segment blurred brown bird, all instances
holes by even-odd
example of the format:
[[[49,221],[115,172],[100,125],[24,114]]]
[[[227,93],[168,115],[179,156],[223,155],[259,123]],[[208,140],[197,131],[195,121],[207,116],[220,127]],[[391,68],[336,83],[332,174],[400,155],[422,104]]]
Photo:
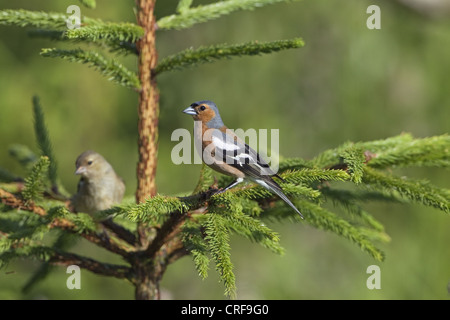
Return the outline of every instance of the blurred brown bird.
[[[74,174],[81,175],[76,194],[72,198],[72,206],[75,212],[93,213],[111,208],[112,206],[121,202],[125,191],[125,185],[122,179],[116,173],[111,165],[99,154],[93,151],[85,151],[76,159],[76,170]]]

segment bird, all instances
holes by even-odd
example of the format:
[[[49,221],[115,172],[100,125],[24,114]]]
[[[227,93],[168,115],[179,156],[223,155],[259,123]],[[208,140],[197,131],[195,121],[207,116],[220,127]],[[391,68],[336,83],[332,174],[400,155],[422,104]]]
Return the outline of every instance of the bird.
[[[275,177],[284,181],[278,174],[274,172],[262,157],[225,126],[220,115],[218,108],[214,102],[207,100],[201,100],[193,103],[182,112],[192,116],[195,121],[201,121],[201,130],[198,130],[195,139],[201,142],[202,158],[203,162],[214,170],[226,175],[234,177],[234,181],[223,189],[217,192],[222,193],[234,187],[245,180],[249,180],[256,183],[264,188],[277,195],[298,213],[302,219],[304,218],[302,214],[288,198],[279,184],[273,178]]]
[[[73,208],[75,212],[81,212],[91,214],[99,211],[108,209],[122,201],[125,191],[125,185],[123,179],[117,175],[110,163],[100,154],[92,150],[88,150],[80,154],[77,158],[75,163],[76,169],[75,174],[81,176],[77,186],[77,193],[72,197],[71,202]]]

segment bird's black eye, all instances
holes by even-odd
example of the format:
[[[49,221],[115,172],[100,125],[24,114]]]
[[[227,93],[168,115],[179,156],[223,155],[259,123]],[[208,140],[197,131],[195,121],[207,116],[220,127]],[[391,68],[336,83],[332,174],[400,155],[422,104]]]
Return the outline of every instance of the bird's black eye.
[[[86,163],[89,165],[90,165],[94,162],[91,160]]]
[[[204,111],[206,108],[203,104],[200,108],[201,111]]]

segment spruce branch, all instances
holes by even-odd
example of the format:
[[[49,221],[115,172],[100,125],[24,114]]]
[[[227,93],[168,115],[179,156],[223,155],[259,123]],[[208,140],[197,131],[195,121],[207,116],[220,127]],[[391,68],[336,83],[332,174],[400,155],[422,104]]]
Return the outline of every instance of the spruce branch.
[[[91,258],[85,257],[77,254],[65,252],[53,249],[51,250],[47,261],[48,261],[52,264],[57,265],[69,266],[70,265],[77,265],[81,268],[85,269],[97,274],[105,276],[110,276],[121,279],[126,279],[132,282],[134,281],[131,268],[127,266],[112,264],[108,263],[100,262]]]
[[[46,187],[48,171],[50,164],[49,158],[46,156],[41,156],[37,163],[32,168],[30,176],[25,179],[25,187],[22,193],[23,198],[27,201],[35,201],[42,200],[44,191]]]
[[[18,161],[20,165],[24,167],[27,171],[31,169],[33,166],[38,160],[38,156],[27,146],[19,144],[14,144],[10,146],[8,150],[10,155]]]
[[[5,183],[14,182],[19,182],[23,180],[18,176],[8,171],[7,169],[0,167],[0,182],[7,182]]]
[[[362,193],[353,191],[327,187],[325,187],[320,190],[326,199],[331,199],[334,205],[343,207],[351,216],[356,217],[358,221],[360,221],[369,226],[369,227],[381,232],[384,232],[384,226],[377,220],[360,206],[358,203],[359,202],[365,203],[372,198],[365,192]],[[378,201],[381,197],[376,193]],[[394,201],[392,198],[388,200]]]
[[[53,254],[53,250],[49,247],[44,246],[40,245],[34,245],[30,243],[26,245],[21,244],[16,246],[12,245],[8,250],[0,251],[0,268],[6,267],[11,260],[19,258],[32,258],[37,259],[41,261],[48,261]]]
[[[232,231],[250,240],[260,244],[264,247],[278,254],[282,254],[284,250],[279,243],[279,238],[278,234],[271,230],[260,221],[244,213],[244,206],[253,205],[246,201],[245,198],[239,197],[230,192],[227,192],[215,195],[210,199],[208,209],[209,210],[221,215],[227,222],[227,228]]]
[[[0,10],[0,25],[5,25],[23,27],[32,27],[40,29],[55,30],[63,30],[67,29],[67,20],[68,16],[66,14],[51,12],[32,11],[20,9],[16,10],[7,9],[5,10]],[[103,22],[100,20],[86,17],[82,17],[82,25],[93,25],[101,23]]]
[[[125,210],[125,216],[132,221],[137,222],[151,222],[155,223],[163,219],[168,217],[170,213],[177,211],[178,212],[185,212],[190,208],[178,198],[159,195],[156,196],[149,198],[143,203],[133,206],[127,210]]]
[[[227,223],[221,215],[211,212],[207,216],[205,227],[206,240],[208,245],[208,249],[216,265],[216,268],[225,287],[225,295],[233,299],[236,295],[235,277],[233,271],[233,265],[231,260],[229,240],[230,242],[229,231],[227,227]]]
[[[92,243],[104,248],[125,258],[130,257],[130,249],[124,246],[120,243],[102,233],[97,233],[97,224],[90,215],[81,213],[73,213],[63,206],[54,207],[48,211],[48,216],[50,227],[60,229],[70,233],[79,235]]]
[[[244,206],[247,202],[242,202],[236,195],[230,192],[225,192],[211,197],[209,201],[208,213],[204,219],[202,225],[205,231],[205,239],[210,253],[216,265],[217,270],[225,287],[225,294],[231,298],[235,298],[235,279],[233,271],[233,265],[231,261],[229,241],[230,232],[234,232],[246,238],[256,242],[278,254],[283,253],[283,249],[279,244],[279,238],[277,234],[271,230],[258,220],[243,213]],[[205,263],[203,256],[196,263]],[[202,264],[196,268],[205,266]]]
[[[186,214],[184,214],[179,211],[171,212],[169,217],[157,231],[157,232],[151,243],[148,245],[144,252],[146,259],[152,259],[163,246],[167,242],[175,237],[180,231],[186,217]]]
[[[363,182],[369,185],[375,189],[387,192],[398,192],[401,196],[418,203],[428,206],[434,207],[448,213],[450,212],[450,191],[446,189],[437,188],[427,181],[415,180],[397,177],[393,175],[389,175],[378,170],[367,167],[364,168]]]
[[[142,27],[132,23],[111,23],[99,23],[92,26],[88,26],[77,28],[72,29],[65,32],[65,36],[69,39],[85,40],[90,42],[105,41],[114,42],[118,43],[123,42],[135,43],[144,35],[144,31]]]
[[[42,216],[36,215],[33,216],[27,215],[25,219],[22,220],[22,222],[26,222],[26,224],[14,230],[10,230],[8,233],[8,240],[11,240],[13,242],[25,242],[35,240],[41,240],[44,236],[49,230],[49,226],[46,222],[48,221]]]
[[[384,254],[377,248],[373,244],[365,235],[364,232],[353,226],[347,221],[339,217],[329,210],[307,201],[302,200],[297,202],[305,216],[305,221],[317,228],[327,230],[337,234],[355,243],[364,251],[370,254],[375,259],[378,261],[384,261]]]
[[[279,172],[283,172],[289,170],[300,170],[306,168],[313,168],[314,166],[311,162],[311,161],[301,158],[287,158],[280,161],[279,166]],[[318,168],[321,166],[317,166]]]
[[[34,125],[35,133],[38,145],[42,156],[46,156],[50,162],[48,171],[49,179],[52,185],[52,189],[57,192],[58,190],[57,164],[55,154],[54,156],[52,145],[49,136],[48,130],[45,122],[44,115],[42,108],[40,104],[38,96],[33,96],[33,105]]]
[[[64,252],[54,248],[37,244],[27,244],[29,245],[15,246],[9,250],[0,252],[0,268],[6,266],[12,259],[23,258],[30,258],[45,262],[48,262],[55,265],[61,265],[66,266],[73,265],[77,265],[94,273],[133,281],[131,269],[126,266],[112,264],[100,262],[93,259],[72,253]]]
[[[363,142],[347,142],[335,148],[324,151],[309,161],[296,160],[292,160],[293,164],[288,167],[293,169],[306,166],[323,168],[330,167],[342,162],[342,154],[353,148],[363,150],[365,154],[367,165],[379,168],[390,166],[409,166],[414,165],[448,167],[450,162],[449,158],[450,138],[447,134],[438,136],[420,139],[415,139],[410,133],[403,133],[403,134],[385,139]]]
[[[0,188],[0,198],[2,203],[7,206],[11,208],[19,209],[28,211],[33,212],[41,216],[46,215],[46,210],[39,206],[37,206],[33,203],[26,203],[19,197],[7,191]]]
[[[304,168],[296,170],[286,170],[280,175],[286,182],[290,182],[295,184],[304,183],[308,183],[320,181],[346,181],[350,180],[350,175],[346,172],[342,170],[327,169],[311,168]]]
[[[187,49],[176,54],[167,57],[161,60],[154,70],[154,74],[159,74],[166,71],[185,68],[196,64],[203,63],[213,62],[217,60],[239,56],[250,56],[263,54],[267,54],[283,50],[304,47],[304,42],[300,37],[288,40],[281,40],[269,42],[264,42],[260,43],[256,41],[235,45],[231,45],[223,44],[205,47],[201,47],[197,49]]]
[[[263,187],[256,185],[247,185],[249,186],[239,188],[229,191],[239,196],[243,196],[248,199],[253,200],[275,199],[277,197],[272,193]],[[312,200],[320,198],[320,192],[310,187],[303,184],[281,183],[282,188],[286,194],[298,197],[302,196]]]
[[[93,9],[97,8],[96,7],[96,0],[79,0],[81,4],[88,8]]]
[[[291,1],[292,0],[225,0],[206,5],[202,5],[191,8],[188,8],[189,1],[180,1],[178,8],[179,13],[161,18],[157,22],[158,28],[167,30],[172,29],[182,29],[190,27],[196,24],[219,18],[221,16],[240,10],[250,10],[267,5],[272,4]]]
[[[371,141],[357,142],[356,145],[364,149],[377,153],[381,151],[387,150],[397,147],[395,146],[403,145],[409,143],[415,139],[410,133],[402,133],[396,136],[390,137],[384,139],[380,139]]]
[[[280,246],[279,240],[279,235],[266,226],[266,225],[259,220],[251,217],[243,213],[239,213],[241,214],[227,215],[224,216],[228,222],[228,228],[232,231],[250,240],[259,244],[277,254],[282,254],[285,252],[284,248]]]
[[[372,242],[387,243],[391,242],[391,238],[386,232],[367,227],[359,226],[358,229],[361,234],[367,239]]]
[[[359,147],[352,146],[340,152],[340,157],[342,158],[342,162],[347,166],[347,171],[350,175],[351,179],[354,183],[360,183],[362,179],[363,171],[364,166],[366,162],[366,158],[364,154],[364,150]]]
[[[62,206],[55,206],[48,211],[48,222],[52,224],[53,227],[57,227],[77,234],[89,233],[93,233],[96,231],[97,227],[96,223],[93,218],[89,215],[84,213],[73,213],[69,211],[66,207]]]
[[[0,25],[6,25],[24,27],[32,27],[46,29],[62,29],[67,27],[66,21],[67,17],[65,14],[57,13],[50,13],[44,12],[23,10],[22,9],[18,10],[0,10]]]
[[[203,279],[207,278],[210,260],[208,256],[209,253],[207,244],[204,239],[204,237],[200,223],[188,219],[182,228],[182,240],[185,247],[188,251],[192,257],[195,267],[200,277]]]
[[[27,293],[41,281],[47,277],[53,269],[53,265],[48,262],[43,262],[27,281],[22,288],[22,292]],[[74,237],[73,235],[65,233],[60,233],[57,238],[52,247],[55,250],[63,251],[69,247],[73,243]]]
[[[111,218],[107,218],[107,219],[101,221],[101,224],[116,235],[117,237],[132,246],[136,246],[137,244],[137,239],[134,233],[128,229],[114,222]]]
[[[97,225],[91,216],[87,214],[73,213],[63,206],[53,206],[48,212],[43,208],[30,201],[25,201],[14,195],[4,190],[0,189],[0,198],[2,203],[10,207],[28,211],[35,213],[42,218],[36,222],[37,224],[32,225],[30,229],[22,230],[21,233],[17,233],[17,238],[29,238],[36,234],[42,234],[41,230],[58,229],[81,236],[87,240],[116,254],[126,257],[130,256],[129,249],[124,247],[112,239],[102,234],[97,234]],[[40,167],[37,163],[36,168]]]
[[[420,139],[411,139],[403,143],[392,146],[392,148],[377,151],[376,157],[370,160],[370,166],[375,168],[396,167],[418,166],[427,167],[433,166],[438,167],[450,167],[450,136],[446,134],[444,135],[436,136]]]
[[[66,31],[52,30],[35,29],[28,31],[28,35],[32,38],[43,38],[56,41],[63,41],[77,43],[83,42],[86,43],[93,43],[102,47],[109,49],[109,51],[118,54],[125,54],[123,55],[131,54],[138,55],[136,44],[131,42],[125,41],[120,41],[113,39],[110,40],[106,39],[97,39],[90,41],[89,38],[84,39],[75,37],[73,38],[69,38]],[[89,27],[83,28],[85,29]]]
[[[400,135],[395,137],[394,137],[383,140],[379,140],[367,142],[359,142],[355,143],[350,141],[346,142],[338,147],[326,150],[307,162],[309,167],[330,168],[339,168],[346,167],[346,163],[343,163],[343,159],[342,155],[344,155],[350,151],[348,150],[355,150],[359,149],[361,150],[368,151],[376,156],[377,151],[382,150],[386,150],[406,141],[408,141],[413,138],[409,135]]]
[[[65,31],[55,30],[35,29],[33,29],[27,32],[27,33],[29,37],[34,38],[43,38],[51,40],[56,40],[60,41],[69,40],[65,35]]]
[[[62,50],[53,48],[53,49],[48,48],[43,50],[42,48],[41,55],[45,57],[55,57],[74,62],[87,64],[97,70],[109,80],[126,87],[139,91],[141,87],[139,80],[135,73],[129,70],[114,59],[107,59],[98,53],[93,51],[85,51],[80,49],[74,50]]]
[[[181,14],[185,13],[189,9],[192,4],[193,0],[179,0],[176,10],[177,13]]]

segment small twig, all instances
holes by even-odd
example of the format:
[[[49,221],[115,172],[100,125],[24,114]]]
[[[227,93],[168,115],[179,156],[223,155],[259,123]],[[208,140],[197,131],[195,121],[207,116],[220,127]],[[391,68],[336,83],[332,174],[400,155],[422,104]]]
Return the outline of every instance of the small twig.
[[[47,214],[45,209],[32,203],[33,202],[26,203],[21,199],[13,194],[6,191],[0,188],[0,196],[2,203],[10,207],[28,211],[33,212],[41,216],[46,216]],[[113,242],[107,237],[103,237],[94,233],[81,233],[80,235],[89,241],[98,245],[110,251],[118,254],[124,257],[128,257],[129,252],[123,249],[117,244]],[[70,221],[66,219],[61,218],[57,218],[50,222],[50,228],[57,228],[65,230],[74,233],[78,233],[74,224]]]
[[[23,200],[11,193],[2,189],[0,189],[0,194],[1,202],[6,205],[13,208],[20,209],[27,211],[33,212],[41,216],[44,216],[48,213],[42,207],[36,206],[33,202],[25,203]]]
[[[137,239],[135,235],[127,229],[120,225],[114,222],[112,219],[109,218],[105,220],[100,223],[110,230],[121,239],[134,247],[137,243]]]
[[[55,265],[62,265],[66,266],[71,265],[76,265],[80,267],[88,270],[95,273],[107,276],[112,276],[118,278],[127,279],[133,282],[133,278],[131,268],[124,266],[105,263],[102,263],[95,260],[72,253],[62,252],[56,250],[48,262]]]
[[[144,252],[144,256],[148,257],[150,259],[154,257],[154,256],[159,250],[166,242],[170,238],[176,233],[179,226],[183,223],[185,218],[187,215],[186,213],[182,213],[179,211],[175,211],[170,214],[169,219],[159,228],[155,237]]]
[[[179,232],[179,228],[192,211],[196,210],[204,206],[204,203],[212,197],[217,191],[216,189],[211,189],[209,190],[185,197],[179,197],[180,200],[187,202],[191,202],[196,204],[187,213],[183,213],[178,210],[170,213],[170,217],[163,224],[158,230],[156,235],[145,251],[145,255],[148,257],[153,257],[156,253],[167,241],[175,236]]]
[[[170,264],[182,257],[189,254],[189,252],[184,246],[182,242],[178,237],[174,242],[176,243],[170,244],[172,243],[168,243],[169,251],[167,259],[168,264]]]
[[[126,258],[130,255],[130,252],[123,248],[118,244],[112,241],[112,239],[108,237],[103,235],[90,232],[84,232],[79,235],[87,240],[112,252],[120,255]],[[57,228],[76,234],[78,234],[76,227],[72,222],[66,219],[57,218],[52,221],[50,227],[53,228]]]

